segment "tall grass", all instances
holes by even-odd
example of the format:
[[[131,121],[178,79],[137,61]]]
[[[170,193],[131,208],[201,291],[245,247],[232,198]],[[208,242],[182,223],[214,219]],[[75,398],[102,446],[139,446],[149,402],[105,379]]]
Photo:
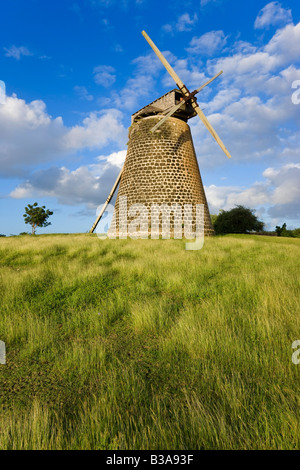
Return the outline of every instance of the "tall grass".
[[[292,363],[292,342],[300,337],[300,317],[299,274],[300,242],[296,239],[247,236],[230,236],[207,239],[201,251],[185,251],[183,241],[176,240],[101,240],[92,235],[23,236],[0,240],[0,339],[6,342],[7,365],[0,365],[0,449],[287,449],[300,448],[299,425],[300,419],[299,379],[300,367]]]

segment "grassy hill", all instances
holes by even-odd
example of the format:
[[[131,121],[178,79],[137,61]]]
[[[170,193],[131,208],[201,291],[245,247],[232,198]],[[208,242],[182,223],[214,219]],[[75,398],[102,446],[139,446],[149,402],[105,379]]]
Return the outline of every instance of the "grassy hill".
[[[182,240],[100,240],[94,235],[50,235],[37,237],[25,236],[0,239],[0,339],[6,342],[8,364],[0,366],[0,449],[290,449],[300,447],[300,401],[299,388],[300,366],[292,363],[292,342],[300,338],[300,306],[299,281],[300,240],[252,236],[230,236],[207,239],[201,251],[185,251]]]

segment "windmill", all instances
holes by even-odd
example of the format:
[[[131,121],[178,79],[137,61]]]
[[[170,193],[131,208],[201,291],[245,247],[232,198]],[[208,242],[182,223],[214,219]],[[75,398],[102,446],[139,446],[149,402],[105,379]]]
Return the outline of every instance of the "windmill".
[[[191,93],[147,34],[142,30],[143,35],[168,72],[175,82],[178,88],[172,90],[143,108],[132,115],[132,123],[129,129],[129,138],[128,149],[124,165],[118,176],[108,197],[89,233],[94,231],[120,183],[113,218],[117,232],[121,230],[118,217],[120,206],[121,196],[125,196],[129,205],[140,203],[150,208],[150,204],[167,204],[175,202],[181,204],[204,204],[204,234],[208,236],[214,234],[206,198],[189,127],[186,121],[197,115],[229,159],[231,156],[220,138],[207,119],[198,104],[195,95],[223,73],[221,71],[196,90]],[[193,214],[193,227],[195,222]]]

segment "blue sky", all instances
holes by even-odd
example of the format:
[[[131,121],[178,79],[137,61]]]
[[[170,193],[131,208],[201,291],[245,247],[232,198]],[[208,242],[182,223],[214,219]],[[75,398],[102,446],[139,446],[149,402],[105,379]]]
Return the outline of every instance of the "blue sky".
[[[202,91],[197,100],[233,156],[229,161],[197,117],[189,121],[211,213],[240,204],[253,208],[271,229],[285,221],[290,228],[300,226],[300,53],[300,3],[296,0],[273,2],[254,0],[244,2],[233,0],[162,1],[152,0],[70,0],[46,2],[39,0],[11,0],[0,5],[0,79],[6,84],[6,100],[0,99],[0,197],[1,219],[0,233],[7,235],[29,230],[22,218],[25,205],[36,201],[54,211],[51,225],[37,233],[86,232],[94,222],[97,206],[104,202],[125,158],[131,114],[175,86],[141,34],[144,28],[189,88],[197,88],[222,68],[223,75]]]

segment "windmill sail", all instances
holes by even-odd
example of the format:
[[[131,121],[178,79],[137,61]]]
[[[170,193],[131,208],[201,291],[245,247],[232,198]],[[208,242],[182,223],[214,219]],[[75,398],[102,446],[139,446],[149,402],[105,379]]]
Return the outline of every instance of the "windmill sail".
[[[151,47],[163,64],[168,72],[184,95],[188,97],[190,94],[187,88],[176,73],[163,55],[154,43],[150,38],[145,31],[142,31],[142,34],[145,38]],[[207,119],[194,98],[191,98],[191,104],[193,108],[198,115],[205,126],[209,131],[213,137],[217,142],[228,158],[232,158],[229,152],[220,138],[217,133]]]

